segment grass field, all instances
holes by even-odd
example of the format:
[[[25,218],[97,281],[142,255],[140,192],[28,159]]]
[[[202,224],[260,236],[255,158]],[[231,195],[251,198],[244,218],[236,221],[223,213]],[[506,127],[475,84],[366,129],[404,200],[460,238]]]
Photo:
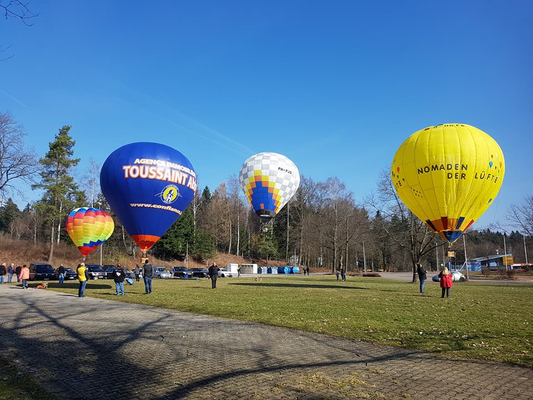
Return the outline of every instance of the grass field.
[[[499,284],[468,282],[454,283],[450,298],[441,298],[439,284],[428,281],[424,295],[418,292],[418,284],[374,278],[350,278],[345,282],[338,282],[334,276],[290,276],[262,277],[261,282],[252,278],[224,278],[218,280],[217,289],[212,290],[210,280],[153,280],[153,294],[145,296],[143,281],[126,287],[126,297],[116,297],[113,280],[89,281],[86,296],[148,305],[184,311],[255,322],[403,347],[428,351],[448,357],[473,358],[533,366],[533,313],[530,302],[533,297],[533,284]],[[58,282],[50,282],[51,290],[77,293],[78,282],[70,281],[60,288]]]

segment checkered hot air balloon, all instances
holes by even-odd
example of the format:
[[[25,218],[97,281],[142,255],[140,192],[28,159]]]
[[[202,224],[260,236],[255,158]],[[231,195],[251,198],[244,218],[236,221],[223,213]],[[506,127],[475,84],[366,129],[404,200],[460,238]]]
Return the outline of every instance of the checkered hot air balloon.
[[[85,257],[108,239],[114,231],[114,224],[113,220],[109,214],[101,210],[88,207],[82,207],[74,210],[70,213],[67,219],[66,226],[67,231],[72,240],[84,257]]]
[[[269,152],[262,152],[247,159],[243,164],[240,171],[239,178],[240,184],[252,207],[263,223],[267,223],[276,215],[293,196],[299,187],[300,177],[298,169],[294,163],[286,157],[280,154]]]

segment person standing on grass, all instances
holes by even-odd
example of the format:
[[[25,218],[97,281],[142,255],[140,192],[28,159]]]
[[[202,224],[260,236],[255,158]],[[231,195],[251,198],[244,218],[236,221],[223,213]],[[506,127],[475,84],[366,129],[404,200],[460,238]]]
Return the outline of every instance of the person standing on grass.
[[[6,272],[7,274],[6,268],[6,264],[4,263],[3,262],[0,266],[0,284],[2,284],[4,283]]]
[[[60,264],[60,266],[58,268],[58,276],[59,284],[63,284],[64,283],[65,269],[63,265],[64,264]]]
[[[449,297],[450,292],[450,288],[453,286],[452,279],[452,275],[449,271],[447,267],[444,267],[443,271],[439,274],[440,280],[440,286],[442,289],[442,293],[441,298],[445,298],[444,297],[446,293],[446,297]]]
[[[30,272],[28,267],[24,264],[21,268],[20,273],[20,279],[22,282],[22,287],[23,289],[27,289],[28,287],[28,281],[30,277]]]
[[[423,267],[422,264],[418,264],[417,267],[417,272],[419,277],[420,287],[420,293],[424,293],[424,289],[426,278],[427,280],[427,275],[426,271]]]
[[[8,283],[11,283],[13,278],[14,273],[15,273],[14,265],[12,262],[11,264],[8,268],[7,273],[8,271]]]
[[[15,270],[17,278],[17,283],[21,281],[20,276],[22,267],[20,265],[18,266],[17,266]]]
[[[134,270],[135,277],[137,282],[139,282],[140,278],[141,267],[140,269],[139,265],[136,265],[136,266]]]
[[[215,289],[217,281],[219,269],[215,261],[214,263],[210,266],[208,271],[212,282],[212,289]]]
[[[116,291],[116,295],[119,296],[121,292],[122,296],[124,296],[125,295],[124,286],[125,273],[120,264],[117,264],[117,266],[115,270],[114,270],[112,274],[115,284]]]
[[[153,269],[151,264],[149,263],[148,259],[146,259],[142,269],[142,272],[145,285],[145,290],[146,294],[150,294],[152,291],[152,281]]]
[[[88,271],[87,268],[83,262],[78,265],[77,270],[78,277],[79,283],[79,289],[78,296],[81,297],[85,297],[85,290],[87,282],[89,279]]]

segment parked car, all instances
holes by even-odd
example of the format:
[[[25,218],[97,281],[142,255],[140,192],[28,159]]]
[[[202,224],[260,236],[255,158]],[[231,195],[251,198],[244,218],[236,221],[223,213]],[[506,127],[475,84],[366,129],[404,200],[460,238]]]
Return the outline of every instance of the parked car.
[[[77,279],[77,272],[72,269],[73,268],[65,268],[64,279],[67,280],[72,280]],[[59,279],[58,277],[59,273],[57,268],[55,271],[55,279]]]
[[[190,271],[189,277],[198,278],[207,278],[209,275],[208,270],[204,268],[191,268]]]
[[[31,263],[29,267],[30,273],[30,280],[45,280],[56,279],[56,275],[54,269],[50,264],[44,263]]]
[[[466,277],[461,272],[457,271],[453,271],[452,274],[452,281],[455,282],[461,281],[460,282],[466,281]],[[440,278],[439,275],[435,275],[432,277],[432,281],[436,282],[440,282]]]
[[[190,270],[186,267],[174,267],[174,277],[178,278],[182,278],[186,279],[188,278],[190,274]]]
[[[233,277],[233,273],[232,273],[225,268],[220,268],[218,274],[219,277]]]
[[[126,269],[126,277],[132,279],[136,280],[135,273],[135,269],[133,268],[132,270],[128,271]],[[139,274],[139,279],[141,279],[143,278],[142,269],[142,267]]]
[[[87,269],[88,273],[90,279],[102,279],[106,278],[106,272],[102,267],[101,265],[97,264],[86,264]]]
[[[105,271],[107,280],[108,279],[113,279],[113,272],[116,270],[116,266],[114,265],[104,265],[103,268]]]
[[[153,266],[153,278],[168,279],[172,278],[171,277],[171,275],[169,271],[164,267]]]

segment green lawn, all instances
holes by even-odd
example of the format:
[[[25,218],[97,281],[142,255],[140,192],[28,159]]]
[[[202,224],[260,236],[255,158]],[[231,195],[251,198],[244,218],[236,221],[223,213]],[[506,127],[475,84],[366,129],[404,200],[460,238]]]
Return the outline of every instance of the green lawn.
[[[212,290],[210,280],[153,280],[153,294],[145,296],[143,281],[126,287],[127,296],[115,297],[114,282],[106,280],[89,282],[86,294],[92,297],[149,305],[184,311],[249,321],[404,347],[429,351],[449,357],[475,358],[533,366],[533,313],[529,304],[533,296],[533,284],[495,284],[470,282],[454,283],[450,298],[441,298],[438,283],[427,282],[425,295],[418,293],[418,284],[374,278],[349,277],[347,282],[338,282],[334,276],[280,276],[263,278],[260,282],[252,278],[219,278],[217,290]],[[50,282],[50,289],[77,293],[78,283],[72,281],[59,288],[57,282]]]

